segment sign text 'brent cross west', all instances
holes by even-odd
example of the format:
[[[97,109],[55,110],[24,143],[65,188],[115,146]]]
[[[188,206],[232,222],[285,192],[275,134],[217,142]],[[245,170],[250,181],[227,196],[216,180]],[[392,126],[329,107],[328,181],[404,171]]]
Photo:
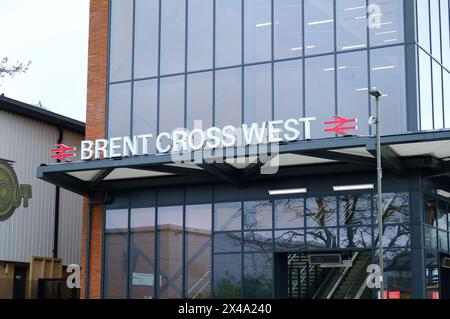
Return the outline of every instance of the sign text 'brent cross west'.
[[[317,121],[315,117],[289,119],[284,121],[270,121],[261,123],[243,124],[240,128],[229,125],[222,128],[212,127],[205,130],[201,129],[201,122],[195,123],[193,131],[183,128],[175,129],[172,133],[164,132],[154,136],[150,134],[137,135],[132,137],[115,137],[108,139],[98,139],[94,141],[87,140],[82,141],[80,149],[82,161],[98,159],[116,158],[151,154],[150,142],[153,138],[156,151],[160,154],[164,154],[172,152],[181,152],[196,151],[204,149],[213,149],[235,147],[251,145],[271,144],[285,142],[292,142],[302,139],[311,140],[311,128],[312,122]],[[325,122],[324,125],[329,127],[324,129],[324,133],[331,133],[344,136],[349,134],[348,131],[358,131],[357,125],[350,125],[357,123],[357,118],[348,119],[340,116],[334,116],[332,121]],[[74,157],[76,148],[58,144],[52,151],[51,157],[65,162]]]

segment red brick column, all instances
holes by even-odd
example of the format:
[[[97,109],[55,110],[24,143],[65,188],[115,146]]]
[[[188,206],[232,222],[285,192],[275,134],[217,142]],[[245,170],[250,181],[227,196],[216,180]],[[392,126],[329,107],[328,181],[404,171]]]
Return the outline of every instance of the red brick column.
[[[106,125],[106,97],[107,75],[108,40],[109,0],[90,0],[90,9],[89,42],[88,65],[88,75],[86,129],[86,138],[91,140],[105,137]],[[101,205],[97,205],[92,208],[91,223],[90,268],[89,271],[89,298],[101,298],[101,292],[102,240],[103,208]],[[85,278],[86,242],[87,231],[86,227],[87,205],[88,201],[86,199],[83,215],[82,271],[82,282],[81,297],[85,298],[84,288]]]

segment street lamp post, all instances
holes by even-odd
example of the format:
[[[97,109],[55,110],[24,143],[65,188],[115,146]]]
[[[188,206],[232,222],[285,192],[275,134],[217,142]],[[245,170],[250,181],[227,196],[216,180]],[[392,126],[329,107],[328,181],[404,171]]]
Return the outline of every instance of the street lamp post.
[[[382,203],[382,176],[381,153],[381,149],[380,114],[380,99],[382,95],[380,91],[376,90],[373,90],[369,92],[375,98],[376,102],[376,117],[375,121],[376,127],[376,150],[377,172],[377,213],[378,233],[379,255],[380,277],[380,294],[379,298],[384,300],[384,265],[383,236],[383,226]]]

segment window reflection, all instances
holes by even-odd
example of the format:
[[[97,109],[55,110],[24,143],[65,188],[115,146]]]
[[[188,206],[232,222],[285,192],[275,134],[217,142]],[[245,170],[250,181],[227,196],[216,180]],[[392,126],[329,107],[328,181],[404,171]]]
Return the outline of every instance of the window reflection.
[[[184,127],[184,76],[171,77],[161,78],[160,83],[160,97],[159,132],[171,132],[176,129]]]
[[[111,82],[127,80],[131,79],[132,59],[133,25],[133,2],[126,0],[111,0],[111,28],[110,51],[110,57],[109,55],[110,63],[109,76]]]
[[[431,225],[435,227],[437,227],[437,209],[436,207],[437,203],[436,201],[433,197],[427,196],[425,198],[424,222],[429,225]]]
[[[258,252],[272,250],[272,231],[253,231],[249,232],[244,232],[244,251],[251,252]]]
[[[302,60],[294,60],[290,61],[287,61],[275,63],[274,68],[274,111],[275,120],[284,120],[303,117],[303,71]]]
[[[244,254],[244,283],[243,287],[244,291],[244,298],[251,299],[263,299],[272,298],[272,275],[273,269],[272,264],[273,254],[253,253],[255,254]]]
[[[186,206],[186,235],[185,239],[186,251],[186,280],[187,288],[186,297],[194,299],[203,299],[211,297],[211,239],[212,217],[211,204],[197,205]]]
[[[158,67],[158,53],[159,31],[159,0],[136,0],[135,5],[135,22],[134,65],[134,78],[136,79],[155,76],[157,75]]]
[[[336,197],[317,197],[313,198],[306,198],[306,227],[315,227],[336,226],[337,224]]]
[[[307,229],[306,234],[306,241],[307,249],[311,250],[329,248],[337,248],[337,228],[324,228],[322,229]]]
[[[304,216],[305,212],[304,205],[304,199],[302,198],[299,199],[295,198],[289,199],[277,200],[274,202],[275,210],[275,228],[279,229],[282,228],[304,228]]]
[[[272,28],[271,9],[271,0],[244,0],[244,13],[245,17],[244,22],[244,51],[245,63],[252,63],[256,62],[267,61],[271,59],[271,32]]]
[[[158,266],[160,283],[159,281],[158,294],[159,298],[163,299],[182,298],[183,294],[182,288],[183,268],[183,206],[174,206],[172,207],[158,207],[158,231],[159,251]]]
[[[274,240],[275,244],[275,250],[280,251],[297,250],[301,250],[305,249],[305,236],[303,230],[286,230],[282,231],[275,231],[275,236]]]
[[[378,21],[369,29],[370,33],[370,40],[371,46],[391,45],[396,43],[400,43],[404,42],[404,34],[403,1],[391,0],[370,0],[368,5],[376,5],[380,7],[380,12],[370,12],[374,19],[373,21]]]
[[[401,247],[405,247],[410,245],[410,231],[408,225],[397,225],[393,226],[385,226],[383,236],[383,246],[388,248]]]
[[[130,136],[131,114],[131,83],[121,83],[119,84],[114,84],[110,85],[109,90],[109,98],[108,121],[108,133],[109,137]]]
[[[439,293],[440,291],[439,286],[439,282],[440,278],[438,260],[437,253],[433,251],[426,251],[425,263],[426,271],[425,276],[426,274],[426,281],[427,299],[439,299]]]
[[[381,115],[381,131],[383,135],[406,132],[406,104],[405,81],[405,48],[402,46],[393,47],[371,50],[371,86],[380,90],[383,94],[383,111]],[[372,114],[376,108],[372,105]],[[370,100],[374,103],[374,99]]]
[[[240,65],[242,62],[241,46],[242,42],[241,28],[242,24],[242,0],[216,0],[215,21],[216,26],[215,31],[216,29],[215,41],[216,67],[223,67],[227,66]]]
[[[429,0],[417,0],[417,11],[418,29],[417,27],[418,33],[418,42],[423,49],[428,52],[431,52],[430,47],[430,19]]]
[[[445,202],[439,201],[438,202],[437,216],[438,222],[438,228],[445,230],[447,230],[448,224],[448,219],[447,221],[448,216],[447,205]]]
[[[305,0],[304,4],[305,8],[305,32],[306,54],[309,55],[332,52],[334,51],[334,0]]]
[[[431,26],[432,54],[435,59],[440,62],[441,60],[441,34],[440,11],[440,0],[430,0],[430,16]],[[446,29],[445,32],[450,32]]]
[[[221,299],[236,299],[241,298],[241,289],[242,277],[241,264],[242,266],[241,258],[241,254],[221,254],[214,256],[214,297]]]
[[[242,110],[242,101],[241,97],[242,91],[242,68],[235,68],[233,69],[228,69],[216,71],[215,78],[215,126],[222,127],[229,125],[239,126],[242,122],[241,116]]]
[[[131,289],[131,298],[138,299],[153,299],[155,295],[156,264],[155,257],[155,208],[143,208],[141,209],[132,209],[130,219],[130,255]]]
[[[133,113],[133,135],[150,134],[157,135],[157,80],[153,79],[154,80],[136,81],[134,84]],[[149,143],[148,147],[151,154],[156,154],[156,148],[154,143]]]
[[[411,251],[408,249],[396,249],[392,250],[384,250],[384,279],[385,291],[399,291],[401,299],[408,299],[412,298],[412,281],[411,258]],[[378,263],[378,253],[376,251],[374,263]]]
[[[409,223],[409,193],[387,193],[382,195],[382,200],[383,220],[385,224],[390,223]],[[375,199],[375,212],[377,208],[377,203]]]
[[[445,67],[450,68],[450,31],[448,32],[443,31],[442,34],[442,62]],[[450,30],[450,28],[449,1],[445,0],[441,0],[440,2],[441,14],[441,26],[442,30]]]
[[[187,128],[191,130],[194,129],[195,121],[201,121],[202,129],[206,129],[212,126],[212,115],[213,111],[212,102],[212,72],[204,72],[202,73],[189,74],[187,80]]]
[[[212,66],[213,42],[213,1],[195,0],[189,0],[188,3],[188,71],[210,69]]]
[[[339,221],[340,225],[370,225],[372,222],[372,194],[347,194],[339,196]]]
[[[226,233],[216,233],[214,237],[214,252],[217,253],[241,252],[242,248],[242,232],[228,232]]]
[[[433,71],[433,107],[434,129],[443,129],[444,127],[443,101],[442,92],[442,70],[441,66],[437,62],[433,60],[433,67],[432,65]]]
[[[232,203],[219,203],[215,204],[214,208],[215,228],[214,226],[215,231],[221,231],[240,230],[241,228],[242,213],[241,202],[236,202]]]
[[[244,122],[250,124],[255,122],[260,123],[272,119],[272,79],[271,64],[261,64],[263,65],[247,66],[244,71],[245,76],[244,91]]]
[[[128,209],[122,209],[118,210],[110,210],[106,212],[105,231],[105,298],[110,299],[122,299],[127,298],[128,282]]]
[[[433,121],[432,98],[432,90],[431,67],[431,60],[430,56],[423,51],[424,50],[419,49],[419,71],[420,75],[419,79],[420,83],[420,105],[421,127],[422,130],[429,130],[433,129]]]
[[[342,51],[360,49],[367,47],[367,21],[366,10],[367,12],[366,0],[340,0],[336,2],[336,11],[337,15],[336,19],[337,35],[337,48]]]
[[[185,64],[185,28],[186,6],[186,0],[165,0],[161,2],[161,53],[160,70],[161,74],[174,74],[184,72]]]
[[[315,117],[319,123],[328,120],[331,116],[335,115],[335,69],[334,56],[321,56],[323,57],[309,58],[305,60],[305,95],[306,103],[305,107],[306,111],[305,115]],[[330,133],[324,133],[323,128],[319,125],[311,125],[311,135],[317,138],[330,137]]]
[[[359,227],[353,226],[355,227],[350,227],[340,228],[340,248],[370,248],[372,245],[372,227]]]
[[[270,202],[266,201],[256,201],[252,202],[244,202],[244,229],[272,229],[272,206]]]
[[[338,55],[337,59],[338,109],[338,115],[351,118],[357,118],[362,121],[369,117],[368,81],[367,62],[367,51],[359,51],[357,52],[347,53]],[[369,135],[369,125],[360,125],[358,128],[358,135]]]
[[[274,0],[274,19],[275,23],[274,28],[274,53],[275,59],[279,59],[302,56],[303,50],[302,23],[302,0]]]

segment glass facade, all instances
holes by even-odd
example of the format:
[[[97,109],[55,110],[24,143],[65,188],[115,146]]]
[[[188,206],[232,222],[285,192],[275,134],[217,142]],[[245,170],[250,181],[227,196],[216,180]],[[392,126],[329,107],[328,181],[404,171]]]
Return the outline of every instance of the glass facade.
[[[105,261],[105,297],[110,298],[270,298],[274,297],[274,257],[279,253],[300,252],[372,251],[378,244],[376,225],[376,196],[372,193],[356,193],[330,194],[326,196],[313,195],[270,198],[266,197],[242,200],[224,187],[210,187],[139,191],[129,195],[117,195],[115,202],[106,208]],[[408,192],[392,192],[383,194],[383,213],[385,221],[383,239],[387,260],[395,264],[389,270],[388,288],[398,288],[407,296],[411,294],[410,242],[410,197]],[[447,206],[442,204],[436,212],[435,242],[437,246],[438,230],[443,231],[448,238]],[[400,285],[396,271],[402,271],[403,280]],[[395,258],[396,253],[401,255],[401,262]],[[444,244],[448,250],[448,239]]]
[[[180,127],[191,128],[195,120],[203,120],[203,127],[234,125],[256,121],[283,120],[296,117],[315,116],[318,120],[312,124],[313,138],[331,137],[322,133],[322,123],[335,115],[357,117],[363,124],[372,112],[368,91],[372,86],[384,91],[383,134],[407,132],[407,121],[404,11],[403,0],[212,0],[163,0],[111,0],[110,54],[108,116],[108,136],[115,137],[143,131],[154,134]],[[361,124],[359,135],[370,134],[368,126]],[[437,81],[448,82],[447,74],[433,77]],[[441,105],[441,112],[435,115],[450,118],[450,111],[444,112]],[[443,89],[434,95],[444,96]],[[441,4],[442,16],[447,8]],[[441,97],[441,104],[445,105],[445,99]],[[444,52],[446,45],[440,45]],[[147,103],[142,103],[145,96]]]
[[[335,115],[359,118],[359,136],[373,133],[365,121],[374,111],[374,102],[368,93],[373,87],[382,91],[382,134],[404,133],[413,130],[434,130],[450,128],[450,0],[130,0],[110,0],[110,32],[107,113],[107,134],[111,137],[169,132],[179,128],[192,129],[199,120],[204,128],[313,116],[317,118],[310,129],[313,139],[331,137],[323,132],[322,123]],[[377,246],[380,239],[384,243],[385,289],[401,293],[403,299],[413,295],[413,250],[423,246],[427,297],[434,298],[439,290],[439,255],[450,250],[450,202],[427,193],[420,201],[419,209],[411,205],[415,200],[408,187],[387,191],[382,197],[384,225],[382,239],[378,236],[376,220],[376,197],[374,193],[333,193],[320,187],[304,196],[274,198],[267,195],[268,185],[231,192],[226,185],[138,191],[132,194],[117,194],[115,201],[105,209],[103,295],[107,298],[275,298],[277,256],[281,254],[329,252],[372,252],[372,262],[377,263]],[[413,211],[423,212],[422,223],[412,220]],[[413,234],[418,234],[418,226],[422,243],[414,245]],[[415,17],[404,17],[412,8],[417,11]],[[416,30],[405,30],[405,26],[415,25]],[[406,77],[416,73],[416,82]]]
[[[428,130],[450,128],[450,96],[448,92],[450,91],[450,25],[449,21],[450,17],[449,4],[449,0],[416,0],[417,4],[417,42],[419,78],[420,108],[421,130]]]

